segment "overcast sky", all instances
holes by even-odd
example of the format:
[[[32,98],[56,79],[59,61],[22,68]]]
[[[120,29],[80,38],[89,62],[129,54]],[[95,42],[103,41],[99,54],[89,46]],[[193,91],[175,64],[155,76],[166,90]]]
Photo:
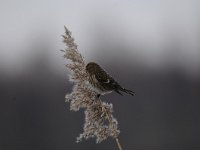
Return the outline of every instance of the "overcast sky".
[[[115,53],[122,51],[130,55],[137,56],[144,64],[150,64],[154,67],[159,67],[172,62],[194,74],[198,72],[200,67],[200,41],[200,2],[197,0],[175,0],[171,1],[157,0],[126,0],[122,1],[116,0],[103,0],[99,1],[91,0],[70,0],[51,1],[43,0],[37,0],[33,1],[21,0],[16,1],[12,0],[0,0],[0,19],[1,23],[0,28],[0,67],[9,70],[20,70],[19,67],[26,65],[29,60],[34,59],[35,53],[41,53],[41,49],[46,49],[45,53],[51,58],[51,63],[63,62],[59,55],[59,49],[63,49],[64,45],[62,43],[61,34],[63,34],[63,26],[65,25],[72,31],[80,50],[86,58],[90,58],[97,53],[105,53],[109,56],[116,51]],[[117,48],[122,44],[123,50]],[[106,49],[101,52],[100,49]]]

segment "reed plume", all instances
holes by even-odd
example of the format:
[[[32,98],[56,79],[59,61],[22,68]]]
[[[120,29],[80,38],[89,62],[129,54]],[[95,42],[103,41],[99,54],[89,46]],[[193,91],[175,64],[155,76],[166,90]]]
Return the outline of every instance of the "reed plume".
[[[77,45],[74,41],[74,39],[71,35],[71,33],[65,26],[65,33],[63,36],[63,41],[66,46],[65,50],[61,50],[64,52],[64,58],[68,59],[66,66],[70,72],[70,80],[74,83],[73,87],[72,92],[65,96],[66,102],[70,102],[70,110],[74,111],[78,111],[80,108],[84,108],[85,118],[83,132],[77,138],[77,143],[85,139],[92,138],[96,138],[96,143],[99,143],[105,140],[109,137],[111,137],[115,139],[117,143],[120,150],[122,149],[120,144],[118,138],[120,131],[118,128],[118,124],[117,120],[113,116],[113,105],[105,102],[100,99],[97,94],[88,81],[88,75],[85,68],[86,64],[84,58],[78,50]]]

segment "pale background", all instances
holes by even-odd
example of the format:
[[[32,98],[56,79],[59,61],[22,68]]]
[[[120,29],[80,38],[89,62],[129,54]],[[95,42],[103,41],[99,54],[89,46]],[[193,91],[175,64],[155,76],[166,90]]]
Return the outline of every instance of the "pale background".
[[[101,65],[124,86],[135,90],[137,95],[133,97],[125,95],[124,97],[114,93],[102,98],[114,105],[114,115],[118,120],[121,133],[119,137],[124,150],[200,150],[200,80],[200,0],[171,0],[167,1],[161,0],[103,0],[99,1],[91,0],[59,0],[55,1],[39,0],[30,1],[24,0],[0,0],[0,120],[0,149],[5,150],[75,150],[102,149],[117,150],[116,142],[110,138],[100,144],[96,144],[94,139],[75,144],[76,137],[82,132],[83,122],[83,111],[77,112],[70,112],[68,103],[63,102],[66,93],[71,91],[72,84],[68,82],[67,72],[64,66],[65,62],[59,49],[64,49],[61,36],[64,32],[64,24],[71,30],[81,53],[85,56],[86,61],[96,61]]]

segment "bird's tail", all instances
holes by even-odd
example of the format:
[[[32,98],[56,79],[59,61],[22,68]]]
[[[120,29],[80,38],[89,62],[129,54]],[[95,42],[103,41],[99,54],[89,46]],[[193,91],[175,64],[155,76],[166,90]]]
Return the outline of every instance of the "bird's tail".
[[[131,95],[134,96],[135,94],[135,92],[127,89],[123,88],[121,86],[116,90],[115,90],[118,94],[123,95],[123,94],[119,92],[119,90],[126,93]]]

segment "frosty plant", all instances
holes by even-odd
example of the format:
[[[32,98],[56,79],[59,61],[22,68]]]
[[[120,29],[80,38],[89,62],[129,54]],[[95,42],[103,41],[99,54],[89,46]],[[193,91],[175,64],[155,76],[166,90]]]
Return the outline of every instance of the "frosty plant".
[[[113,113],[113,105],[102,101],[93,88],[89,85],[88,78],[89,78],[85,68],[86,66],[85,60],[78,50],[77,45],[71,35],[71,33],[65,26],[65,33],[63,36],[64,40],[62,41],[66,44],[66,48],[67,49],[63,50],[65,59],[69,60],[66,66],[69,69],[70,73],[70,79],[74,84],[73,89],[71,93],[66,95],[66,102],[70,102],[70,110],[77,111],[81,108],[83,108],[85,113],[85,119],[83,131],[77,138],[77,142],[79,142],[84,139],[92,138],[96,138],[96,142],[99,143],[104,140],[105,140],[109,137],[111,137],[115,139],[117,143],[119,150],[123,150],[119,142],[118,137],[120,130],[118,129],[118,125],[117,120],[113,117],[112,113]]]

